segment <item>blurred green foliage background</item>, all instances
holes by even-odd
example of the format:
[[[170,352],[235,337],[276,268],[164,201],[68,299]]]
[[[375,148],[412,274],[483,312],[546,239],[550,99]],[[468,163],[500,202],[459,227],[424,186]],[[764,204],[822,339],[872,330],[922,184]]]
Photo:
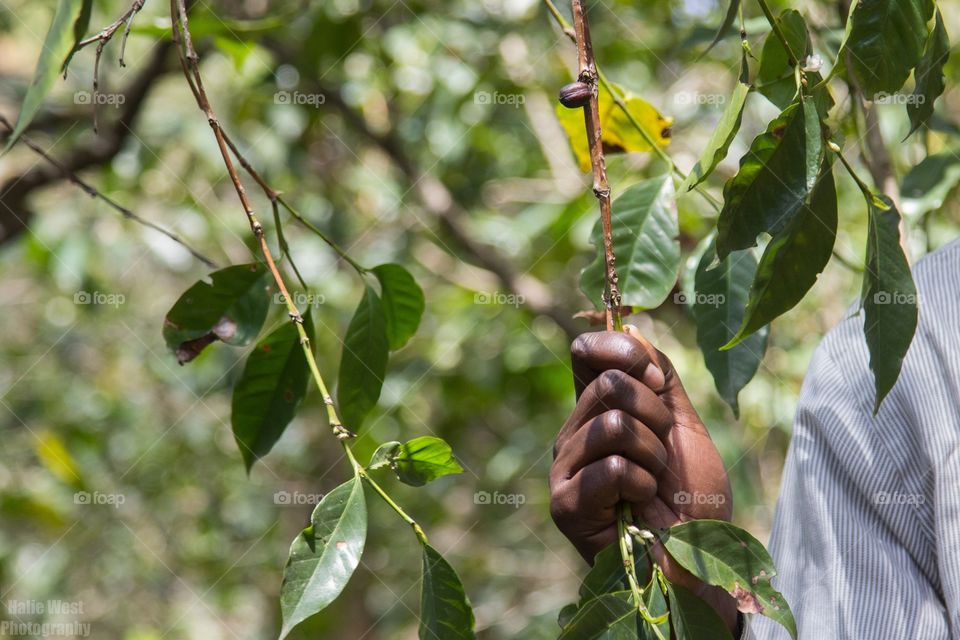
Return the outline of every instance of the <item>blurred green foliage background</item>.
[[[392,359],[380,406],[362,430],[359,450],[368,456],[379,442],[436,434],[450,442],[467,472],[415,490],[384,478],[458,570],[475,605],[480,638],[552,638],[560,606],[573,599],[585,566],[549,518],[547,480],[553,437],[573,405],[567,334],[546,316],[532,314],[488,271],[475,265],[383,150],[326,99],[281,97],[338,95],[373,134],[395,136],[420,172],[438,177],[467,215],[460,222],[475,241],[504,255],[517,276],[534,275],[568,316],[591,305],[577,289],[578,275],[594,254],[586,239],[597,215],[588,176],[579,172],[553,113],[556,90],[570,80],[576,52],[536,0],[264,2],[196,2],[191,25],[201,49],[206,84],[224,125],[268,180],[363,264],[397,261],[410,268],[427,293],[427,311],[418,336]],[[279,585],[289,543],[306,523],[314,500],[347,478],[350,470],[330,434],[315,392],[273,452],[247,477],[229,427],[230,391],[245,353],[219,344],[182,369],[164,349],[161,318],[180,293],[209,270],[164,236],[126,220],[64,181],[31,195],[29,229],[0,249],[0,601],[61,600],[81,603],[95,638],[271,638],[279,628]],[[805,301],[772,328],[771,345],[758,376],[742,393],[739,422],[719,399],[698,350],[687,308],[671,298],[662,308],[630,318],[671,357],[719,445],[733,480],[736,521],[766,540],[801,379],[818,341],[856,299],[861,277],[834,261]],[[251,261],[252,239],[209,130],[171,56],[168,71],[157,79],[134,130],[111,163],[82,174],[115,200],[177,233],[222,265]],[[691,167],[722,110],[722,102],[701,96],[727,96],[734,86],[741,47],[734,34],[697,62],[726,9],[713,0],[619,1],[589,3],[597,56],[609,76],[675,119],[669,152],[683,169]],[[368,552],[342,598],[293,638],[415,638],[419,563],[416,539],[372,496]],[[328,378],[335,377],[341,337],[362,290],[358,279],[324,244],[291,221],[284,226],[298,265],[316,292],[317,357]],[[31,75],[54,2],[5,1],[0,7],[0,111],[12,121]],[[89,105],[77,104],[76,92],[90,90],[94,51],[80,52],[28,136],[58,156],[97,145]],[[106,47],[101,72],[108,92],[130,83],[169,28],[166,3],[148,0],[128,43],[126,68],[117,65],[117,41]],[[918,204],[908,214],[915,257],[953,238],[956,207]],[[866,212],[855,186],[843,175],[838,252],[856,264],[862,260]],[[754,93],[729,156],[708,183],[715,194],[776,108]],[[679,200],[682,244],[689,253],[715,221],[704,201],[690,195]],[[926,153],[948,145],[952,125],[942,120],[939,131],[892,146],[899,177]],[[666,168],[647,154],[608,159],[614,192]],[[820,30],[815,46],[830,50],[838,9],[829,2],[797,5]],[[900,141],[908,129],[902,106],[877,106],[887,141]],[[4,181],[41,161],[21,144],[0,160]],[[114,0],[96,3],[91,32],[112,21],[128,4]],[[748,39],[757,52],[768,28],[747,11]],[[275,244],[268,203],[250,182],[248,187]],[[942,2],[950,33],[960,33],[955,2]],[[115,504],[78,504],[77,492],[114,497]],[[514,504],[483,504],[476,492],[509,497]],[[958,96],[948,89],[941,113],[956,111]],[[287,320],[277,304],[267,328]],[[109,123],[116,107],[104,105],[100,117]]]

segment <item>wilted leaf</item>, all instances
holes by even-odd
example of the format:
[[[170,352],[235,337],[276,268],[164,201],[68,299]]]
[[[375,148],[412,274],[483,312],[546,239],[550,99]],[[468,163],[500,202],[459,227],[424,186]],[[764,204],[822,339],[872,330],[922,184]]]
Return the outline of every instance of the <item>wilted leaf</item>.
[[[380,298],[371,287],[366,286],[363,296],[348,327],[344,341],[338,379],[338,397],[340,413],[345,427],[354,430],[359,429],[365,417],[378,401],[386,371],[389,353],[386,319]]]
[[[660,538],[670,555],[686,569],[706,583],[723,588],[737,600],[737,607],[741,612],[762,614],[782,624],[795,639],[796,625],[789,607],[782,595],[774,589],[770,581],[776,573],[772,560],[763,545],[747,532],[727,522],[716,520],[694,520],[660,531]]]
[[[623,304],[642,309],[651,309],[660,305],[674,287],[679,272],[680,254],[672,177],[661,176],[632,185],[612,203],[613,240]],[[601,226],[598,220],[591,235],[591,241],[598,250],[597,258],[581,273],[581,289],[598,308],[603,308],[604,264]]]
[[[603,147],[607,154],[645,152],[653,150],[643,136],[615,102],[612,94],[600,85],[598,97]],[[634,120],[639,124],[652,140],[662,147],[670,143],[672,119],[664,117],[650,104],[641,98],[630,93],[615,84],[614,89],[618,91]],[[591,163],[586,135],[583,109],[571,109],[558,105],[556,112],[561,124],[566,132],[575,156],[582,171],[590,171]]]
[[[310,526],[297,537],[292,544],[281,588],[281,604],[283,623],[280,639],[286,637],[299,623],[324,609],[340,594],[358,565],[365,545],[367,517],[362,485],[359,479],[354,477],[327,494],[314,510]]]
[[[269,272],[260,264],[247,264],[228,267],[210,274],[211,282],[198,281],[181,296],[164,318],[163,335],[168,348],[177,355],[178,362],[183,364],[195,358],[205,346],[217,340],[236,346],[245,346],[256,337],[265,320],[269,304]]]
[[[474,638],[474,617],[471,605],[458,575],[451,565],[430,545],[423,544],[423,572],[421,594],[421,615],[419,629],[419,640],[470,640]]]
[[[424,294],[410,273],[399,264],[384,264],[371,269],[381,284],[382,301],[385,317],[390,350],[400,349],[416,332],[425,308]]]
[[[231,416],[232,428],[248,472],[256,460],[266,455],[280,438],[294,416],[306,392],[309,378],[309,369],[296,326],[291,322],[286,322],[257,344],[249,357],[239,380],[233,389]],[[313,342],[313,324],[309,308],[304,316],[304,329]]]

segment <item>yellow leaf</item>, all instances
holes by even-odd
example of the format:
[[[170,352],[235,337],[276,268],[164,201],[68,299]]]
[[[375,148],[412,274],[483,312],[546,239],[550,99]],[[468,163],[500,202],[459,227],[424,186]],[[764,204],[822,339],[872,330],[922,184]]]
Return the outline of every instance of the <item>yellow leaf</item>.
[[[603,145],[606,154],[646,152],[653,151],[651,147],[627,116],[614,101],[612,95],[601,84],[598,95]],[[658,146],[663,147],[670,143],[670,130],[673,120],[662,115],[651,104],[614,84],[615,88],[623,98],[628,110],[635,120]],[[590,171],[591,165],[586,136],[583,109],[569,109],[558,104],[557,111],[558,118],[568,137],[579,167],[585,172]]]
[[[47,431],[40,434],[35,445],[35,451],[40,461],[47,470],[62,481],[70,485],[78,487],[83,485],[78,468],[73,459],[60,438],[52,432]]]

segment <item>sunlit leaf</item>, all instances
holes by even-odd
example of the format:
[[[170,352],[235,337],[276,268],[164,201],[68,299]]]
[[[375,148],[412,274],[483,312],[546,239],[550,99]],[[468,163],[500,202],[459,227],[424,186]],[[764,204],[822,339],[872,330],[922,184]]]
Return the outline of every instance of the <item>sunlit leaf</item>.
[[[34,446],[37,457],[46,469],[61,481],[76,488],[83,488],[84,484],[78,466],[61,438],[51,431],[42,431],[35,438]]]
[[[937,9],[935,26],[926,44],[925,51],[914,72],[916,84],[912,99],[906,106],[911,125],[909,136],[926,123],[934,111],[935,100],[945,91],[944,68],[950,53],[950,43],[941,12]]]
[[[615,102],[612,94],[600,85],[598,96],[603,147],[607,154],[644,152],[652,151],[652,147]],[[652,140],[662,147],[670,143],[672,119],[661,115],[652,105],[618,86],[614,85],[614,90],[618,91],[633,118],[643,129]],[[571,109],[558,105],[556,112],[561,124],[566,132],[575,156],[582,171],[590,171],[591,163],[586,135],[583,109]]]
[[[791,64],[791,57],[776,34],[771,30],[764,43],[756,83],[757,90],[780,109],[785,109],[796,100],[798,88],[796,74],[796,64]],[[812,52],[812,46],[806,22],[801,13],[794,9],[786,9],[775,19],[790,48],[790,53],[798,58],[797,63],[802,64]],[[822,77],[819,72],[806,73],[808,86],[815,87],[814,97],[821,116],[825,116],[834,103],[826,86],[818,87]]]
[[[716,520],[692,520],[659,532],[661,540],[672,557],[686,569],[706,583],[723,588],[735,598],[739,611],[746,613],[762,614],[782,624],[792,636],[796,638],[796,624],[789,607],[782,595],[774,589],[770,581],[776,573],[772,560],[763,545],[747,532],[727,522]]]
[[[723,113],[704,149],[698,161],[677,191],[682,194],[692,189],[708,177],[726,156],[730,145],[736,136],[740,128],[744,106],[750,90],[748,75],[746,54],[744,54],[741,67],[741,76],[733,93],[726,105]]]
[[[84,37],[88,29],[92,11],[93,0],[82,0],[82,5],[80,13],[75,22],[73,27],[74,37],[73,36],[74,43],[62,65],[63,71],[68,68],[73,56],[77,50],[77,46]]]
[[[917,292],[907,259],[900,244],[900,215],[892,201],[884,195],[866,194],[869,211],[867,251],[862,294],[862,303],[865,314],[864,329],[870,354],[870,366],[875,378],[876,397],[875,408],[876,412],[899,376],[903,360],[909,348],[916,330],[918,318],[918,305]]]
[[[366,286],[363,296],[348,327],[343,346],[338,379],[338,401],[341,418],[348,429],[358,429],[369,412],[376,405],[380,395],[388,361],[389,349],[386,318],[380,298],[371,287]]]
[[[671,176],[661,176],[632,185],[612,203],[613,240],[623,304],[640,309],[656,308],[664,301],[676,283],[679,271],[680,254],[673,184]],[[598,220],[591,235],[591,241],[598,250],[597,258],[581,273],[581,289],[598,308],[603,308],[604,277],[605,273],[601,225]]]
[[[381,285],[382,303],[386,320],[390,349],[396,350],[404,346],[416,332],[425,308],[424,293],[412,276],[403,266],[396,264],[384,264],[371,269]]]
[[[4,151],[8,150],[14,145],[33,119],[52,88],[75,44],[74,29],[83,11],[84,3],[77,0],[59,0],[53,19],[45,37],[35,72],[32,80],[21,105],[21,109],[13,130],[8,139]]]
[[[208,345],[217,340],[236,346],[246,346],[257,336],[265,320],[269,305],[269,273],[262,264],[247,264],[228,267],[210,274],[210,282],[198,281],[181,296],[164,318],[163,335],[168,348],[175,353],[180,364],[191,361]]]
[[[256,460],[266,455],[280,438],[295,414],[306,392],[309,378],[309,369],[296,326],[291,322],[286,322],[257,344],[247,361],[242,374],[233,391],[231,415],[232,429],[248,471]],[[305,331],[313,342],[313,325],[309,308],[303,318]]]
[[[281,604],[283,623],[280,639],[286,637],[298,624],[327,607],[343,590],[360,561],[366,538],[367,516],[362,484],[358,478],[354,477],[327,494],[316,507],[311,518],[311,525],[298,536],[292,544],[281,587]]]
[[[859,0],[852,4],[848,31],[838,58],[843,60],[849,72],[853,73],[867,99],[876,100],[879,94],[896,92],[903,86],[911,71],[920,60],[929,34],[927,24],[933,16],[934,0]]]
[[[474,617],[471,605],[456,571],[435,549],[427,544],[423,544],[423,572],[421,592],[421,613],[419,629],[419,640],[470,640],[474,638]]]
[[[374,453],[369,468],[374,469],[390,466],[401,481],[412,486],[422,486],[433,480],[446,475],[463,473],[463,469],[453,455],[450,445],[440,438],[429,436],[421,436],[403,444],[392,442],[381,445]]]

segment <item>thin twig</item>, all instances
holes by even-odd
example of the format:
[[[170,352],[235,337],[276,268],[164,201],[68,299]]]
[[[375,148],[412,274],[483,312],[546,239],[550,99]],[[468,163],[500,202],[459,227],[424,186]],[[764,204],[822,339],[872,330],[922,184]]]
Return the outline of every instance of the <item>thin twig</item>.
[[[589,30],[589,26],[582,0],[572,0],[572,14],[577,39],[578,53],[579,81],[589,85],[592,91],[590,99],[584,107],[585,126],[594,178],[593,191],[599,203],[602,229],[605,270],[604,302],[606,309],[606,322],[608,330],[619,330],[621,323],[621,298],[616,267],[612,231],[611,193],[607,180],[603,148],[598,96],[598,77]]]
[[[212,260],[193,248],[176,234],[138,215],[131,210],[119,204],[82,179],[56,159],[51,156],[27,136],[21,136],[18,141],[25,145],[41,157],[51,165],[57,168],[65,178],[74,184],[91,197],[99,199],[126,218],[159,232],[183,247],[194,257],[212,268],[217,268],[216,263]],[[13,126],[4,116],[0,115],[0,122],[10,134],[13,130]]]

